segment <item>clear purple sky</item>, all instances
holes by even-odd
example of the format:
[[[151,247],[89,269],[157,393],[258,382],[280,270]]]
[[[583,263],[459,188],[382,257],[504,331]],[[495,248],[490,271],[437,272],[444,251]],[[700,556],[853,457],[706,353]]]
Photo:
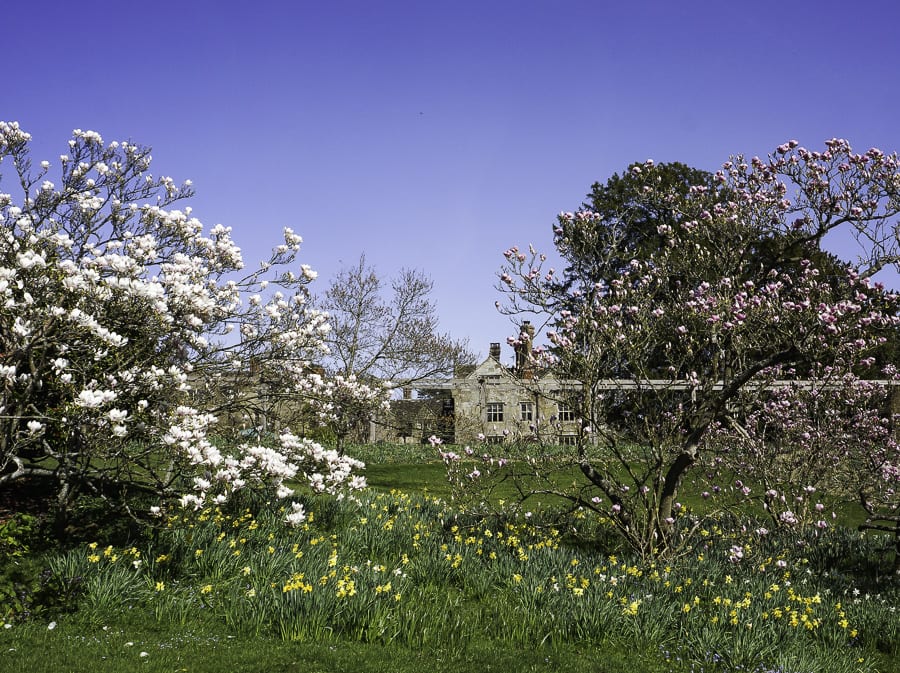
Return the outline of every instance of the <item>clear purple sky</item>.
[[[154,147],[154,173],[195,182],[194,213],[207,225],[230,225],[248,263],[256,265],[287,225],[305,237],[303,261],[320,272],[319,288],[362,253],[386,276],[406,265],[423,269],[432,277],[442,326],[485,356],[489,341],[502,341],[515,330],[494,308],[496,274],[504,249],[515,244],[549,248],[555,214],[577,208],[592,184],[638,160],[677,161],[713,171],[732,154],[763,155],[791,137],[814,149],[832,136],[845,137],[858,149],[900,150],[900,4],[895,0],[757,0],[753,2],[465,0],[442,2],[159,0],[153,2],[47,0],[3,3],[1,120],[16,120],[34,136],[37,159],[58,157],[74,128],[97,130],[106,140],[128,139]]]

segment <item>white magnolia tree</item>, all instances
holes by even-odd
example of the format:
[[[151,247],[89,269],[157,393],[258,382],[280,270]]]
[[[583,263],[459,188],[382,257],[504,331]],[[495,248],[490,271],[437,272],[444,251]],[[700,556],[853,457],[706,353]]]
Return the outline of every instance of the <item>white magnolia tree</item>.
[[[352,433],[360,431],[380,415],[389,410],[391,390],[390,384],[375,379],[361,380],[354,374],[345,375],[341,374],[323,375],[317,372],[311,372],[299,381],[297,388],[311,404],[315,421],[319,426],[328,430],[333,437],[339,453],[343,453],[345,441]]]
[[[362,487],[365,480],[352,474],[360,463],[284,431],[275,448],[246,444],[227,452],[210,440],[216,383],[241,375],[251,357],[270,370],[283,390],[293,390],[307,374],[310,358],[322,353],[328,323],[323,315],[307,307],[307,285],[315,275],[305,264],[292,271],[302,239],[290,230],[259,269],[248,273],[228,228],[218,225],[206,232],[189,208],[175,209],[172,205],[192,195],[191,185],[151,175],[149,149],[127,142],[105,143],[96,132],[76,130],[65,154],[33,166],[29,151],[30,136],[15,123],[0,123],[0,186],[18,194],[0,193],[0,486],[29,477],[54,478],[58,483],[58,502],[63,512],[79,492],[90,492],[125,503],[134,489],[179,499],[183,505],[198,507],[209,501],[224,502],[234,491],[253,485],[271,487],[283,498],[292,494],[285,482],[305,478],[314,490],[332,492]],[[289,521],[303,520],[302,508],[290,507]],[[226,337],[236,327],[241,338]]]

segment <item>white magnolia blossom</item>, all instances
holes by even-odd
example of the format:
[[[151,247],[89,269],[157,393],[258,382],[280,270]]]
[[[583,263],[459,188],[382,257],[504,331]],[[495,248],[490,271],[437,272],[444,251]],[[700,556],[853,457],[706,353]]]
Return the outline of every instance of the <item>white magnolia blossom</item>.
[[[298,391],[316,401],[316,411],[319,422],[323,425],[332,427],[338,434],[344,433],[351,428],[361,419],[368,419],[374,412],[387,410],[390,405],[390,389],[380,382],[368,383],[358,380],[355,375],[336,375],[327,377],[314,372],[308,374],[298,382]]]
[[[46,266],[46,261],[43,253],[32,250],[27,250],[16,255],[18,266],[25,270],[35,267],[42,267]]]
[[[85,389],[80,392],[75,400],[76,405],[87,408],[97,408],[108,402],[115,400],[117,395],[114,391],[108,390],[95,390]]]
[[[174,208],[171,204],[193,195],[190,183],[149,175],[150,151],[127,141],[106,144],[97,132],[75,129],[66,153],[59,157],[58,176],[49,176],[50,162],[41,163],[39,175],[29,175],[28,144],[32,138],[15,123],[0,122],[0,163],[2,184],[24,186],[19,204],[10,194],[0,194],[0,407],[14,432],[0,434],[24,439],[0,447],[0,484],[26,474],[19,448],[36,445],[30,435],[51,434],[59,446],[115,448],[135,439],[167,453],[190,490],[176,499],[188,509],[223,502],[235,491],[252,486],[270,488],[281,499],[294,494],[286,482],[304,479],[314,491],[336,494],[365,487],[365,480],[356,474],[363,464],[285,431],[274,447],[245,444],[226,452],[209,435],[217,420],[204,405],[211,404],[207,388],[225,371],[243,371],[252,358],[260,358],[286,389],[307,391],[313,399],[328,399],[325,415],[335,416],[335,394],[355,388],[350,381],[307,381],[310,359],[326,351],[327,316],[308,308],[306,285],[317,276],[309,266],[295,263],[303,239],[289,228],[258,271],[239,277],[245,263],[228,227],[217,225],[206,231],[189,207]],[[302,507],[294,504],[286,520],[292,526],[306,518]],[[360,388],[353,394],[379,401],[383,391]],[[166,469],[158,475],[160,492],[170,491]],[[237,325],[241,341],[222,339]],[[124,461],[129,452],[112,452]],[[38,409],[42,421],[30,420]]]
[[[307,519],[305,510],[301,503],[292,503],[290,512],[286,515],[286,523],[291,526],[295,526]]]

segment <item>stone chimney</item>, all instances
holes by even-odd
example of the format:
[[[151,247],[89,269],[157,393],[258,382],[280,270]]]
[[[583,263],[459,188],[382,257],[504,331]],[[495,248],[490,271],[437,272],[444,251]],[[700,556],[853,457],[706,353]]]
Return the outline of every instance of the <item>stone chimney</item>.
[[[516,368],[522,373],[527,369],[529,359],[531,354],[535,332],[534,326],[530,324],[530,321],[524,320],[520,328],[520,332],[518,342],[515,347],[516,363]]]
[[[489,350],[489,356],[494,359],[499,361],[500,357],[500,342],[491,342]]]

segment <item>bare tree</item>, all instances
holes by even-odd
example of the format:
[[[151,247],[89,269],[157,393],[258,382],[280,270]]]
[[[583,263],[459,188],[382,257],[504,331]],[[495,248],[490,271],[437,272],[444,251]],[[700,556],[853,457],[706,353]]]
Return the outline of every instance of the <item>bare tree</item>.
[[[331,352],[331,369],[344,376],[354,375],[362,380],[377,379],[397,387],[409,385],[427,378],[451,374],[457,365],[473,363],[474,355],[469,351],[467,340],[456,340],[446,333],[439,333],[436,307],[430,296],[434,282],[420,270],[403,269],[387,284],[367,262],[364,253],[355,266],[342,269],[334,279],[323,297],[318,300],[319,307],[329,313],[332,329],[326,340]]]

